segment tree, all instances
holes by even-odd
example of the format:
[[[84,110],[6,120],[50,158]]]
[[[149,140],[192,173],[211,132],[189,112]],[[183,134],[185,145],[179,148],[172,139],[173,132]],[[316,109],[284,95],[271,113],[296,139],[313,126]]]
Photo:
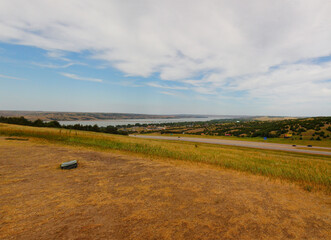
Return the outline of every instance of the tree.
[[[51,121],[47,123],[46,124],[47,127],[57,128],[61,128],[61,124],[57,121]]]
[[[38,119],[33,122],[33,126],[40,127],[44,127],[45,125],[43,121],[39,119]]]
[[[96,123],[94,126],[93,124],[92,131],[96,132],[100,132],[100,129],[98,125]]]
[[[117,128],[113,126],[110,125],[108,126],[104,129],[104,132],[112,134],[117,134],[118,132],[117,133]]]

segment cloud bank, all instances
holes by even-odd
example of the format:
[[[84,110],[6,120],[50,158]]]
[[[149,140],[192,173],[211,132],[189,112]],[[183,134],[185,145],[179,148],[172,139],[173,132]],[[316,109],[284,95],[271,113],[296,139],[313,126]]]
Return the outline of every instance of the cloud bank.
[[[324,111],[331,102],[331,56],[331,4],[330,0],[272,1],[258,0],[244,1],[234,0],[230,1],[212,0],[205,1],[191,0],[147,1],[69,0],[34,0],[28,1],[20,0],[0,1],[0,41],[10,43],[32,46],[48,50],[50,56],[60,53],[88,51],[90,57],[105,61],[111,66],[121,71],[126,75],[144,77],[156,76],[161,81],[171,81],[181,85],[170,87],[161,83],[148,83],[153,87],[180,89],[188,88],[196,93],[221,99],[223,97],[243,98],[247,101],[266,101],[271,106],[289,109],[289,103],[294,104],[309,103],[311,108],[319,107],[323,114],[331,114],[330,110]]]

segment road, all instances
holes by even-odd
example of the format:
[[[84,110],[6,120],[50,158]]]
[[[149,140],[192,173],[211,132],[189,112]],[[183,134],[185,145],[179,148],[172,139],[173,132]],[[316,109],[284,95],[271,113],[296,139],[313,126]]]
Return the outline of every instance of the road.
[[[130,135],[130,137],[143,138],[148,139],[171,140],[181,141],[194,142],[225,145],[244,147],[264,149],[286,151],[312,154],[327,155],[331,156],[331,152],[326,151],[328,150],[331,151],[331,148],[325,147],[316,147],[314,146],[310,148],[317,150],[299,149],[307,147],[303,145],[297,145],[295,146],[287,144],[268,143],[262,142],[253,142],[249,141],[231,140],[216,139],[204,138],[181,137],[158,136],[138,135]]]

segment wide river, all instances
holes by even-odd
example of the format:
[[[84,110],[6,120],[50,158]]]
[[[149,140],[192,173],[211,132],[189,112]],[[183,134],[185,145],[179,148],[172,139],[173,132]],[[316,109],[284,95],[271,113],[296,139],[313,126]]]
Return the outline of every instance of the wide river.
[[[216,119],[226,119],[231,117],[207,117],[205,118],[182,118],[162,119],[118,119],[90,121],[60,121],[58,122],[62,125],[72,125],[77,124],[88,125],[92,125],[96,124],[100,127],[105,127],[109,125],[115,126],[120,125],[126,125],[130,124],[133,125],[137,123],[144,124],[151,124],[166,123],[187,122],[208,121]]]

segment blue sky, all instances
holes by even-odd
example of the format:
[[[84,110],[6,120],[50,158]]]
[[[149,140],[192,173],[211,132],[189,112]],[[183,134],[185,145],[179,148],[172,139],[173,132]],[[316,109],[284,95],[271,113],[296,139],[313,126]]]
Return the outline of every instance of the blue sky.
[[[290,115],[294,116],[317,115],[331,115],[331,32],[330,1],[276,1],[252,1],[245,3],[238,1],[87,1],[46,1],[36,0],[28,1],[13,0],[0,2],[0,110],[80,111],[99,112],[117,112],[163,114],[179,113],[257,115]]]

